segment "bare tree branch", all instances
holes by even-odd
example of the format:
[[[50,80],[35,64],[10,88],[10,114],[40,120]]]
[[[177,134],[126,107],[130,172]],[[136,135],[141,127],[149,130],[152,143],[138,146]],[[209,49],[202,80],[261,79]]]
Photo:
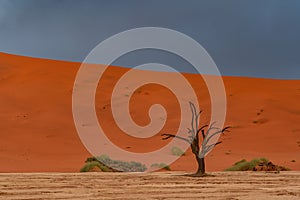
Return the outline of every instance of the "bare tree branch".
[[[190,108],[192,113],[191,128],[194,138],[195,136],[195,132],[196,132],[194,127],[194,123],[195,115],[198,115],[196,113],[194,104],[191,102],[189,102]]]
[[[222,130],[218,130],[220,131],[217,131],[209,135],[209,137],[207,134],[202,144],[204,145],[202,146],[206,146],[211,139],[215,136],[222,133]]]
[[[205,136],[205,132],[202,128],[201,132],[203,140],[204,142]]]
[[[222,129],[222,133],[226,132],[230,132],[228,129],[232,127],[228,126]]]
[[[196,111],[196,107],[195,109],[195,116],[196,114],[195,124],[196,124],[195,128],[196,132],[198,130],[199,122],[199,118],[201,113],[202,113],[201,109],[197,114]],[[197,134],[198,134],[199,133],[197,133]]]
[[[190,128],[186,128],[188,129],[188,134],[189,136],[187,137],[194,138],[195,134],[194,136],[193,130],[190,129]]]
[[[229,130],[227,130],[231,127],[227,126],[229,127],[226,127],[221,130],[217,131],[212,134],[208,135],[208,133],[207,133],[205,138],[203,142],[203,146],[206,146],[210,139],[211,139],[215,136],[219,134],[221,134],[225,132],[229,132]],[[218,128],[213,128],[216,129]]]
[[[203,126],[197,130],[197,134],[198,133],[203,129],[206,127],[208,127],[208,125],[205,125]]]
[[[202,133],[202,137],[204,141],[205,136],[204,131],[203,129],[209,125],[205,125],[203,126],[202,127],[198,129],[196,134],[199,134],[200,130]]]
[[[205,147],[203,148],[202,149],[204,155],[207,153],[215,146],[222,143],[223,142],[216,142],[218,143],[211,144],[207,146],[203,146]]]
[[[210,131],[214,130],[215,129],[219,129],[213,125],[217,124],[216,123],[215,121],[213,122],[212,122],[207,131],[206,135],[209,135]]]
[[[160,136],[164,136],[166,137],[162,138],[162,140],[166,140],[170,138],[177,138],[187,142],[190,144],[191,144],[191,141],[186,138],[181,137],[173,134],[163,134]]]

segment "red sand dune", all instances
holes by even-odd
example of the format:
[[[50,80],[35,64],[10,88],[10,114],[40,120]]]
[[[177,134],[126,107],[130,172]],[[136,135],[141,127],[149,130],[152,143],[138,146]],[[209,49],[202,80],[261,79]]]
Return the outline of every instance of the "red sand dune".
[[[67,62],[33,58],[0,53],[0,151],[0,172],[77,172],[84,163],[85,159],[90,155],[81,142],[75,128],[72,113],[72,90],[76,74],[81,63]],[[231,132],[219,138],[224,142],[215,148],[207,157],[207,171],[221,170],[244,158],[249,159],[260,157],[267,157],[275,163],[286,166],[294,170],[300,170],[300,102],[300,80],[278,80],[238,77],[223,77],[228,100],[226,124],[232,126]],[[109,105],[112,88],[115,83],[128,69],[117,67],[110,67],[105,73],[99,84],[96,97],[96,105],[97,115],[101,117],[101,123],[105,130],[110,130],[108,137],[122,148],[137,152],[154,150],[169,141],[162,141],[159,133],[168,132],[175,132],[178,126],[179,118],[179,113],[178,103],[172,93],[162,87],[155,85],[147,85],[136,91],[130,103],[132,118],[140,125],[147,124],[149,120],[147,114],[149,106],[158,100],[171,113],[163,130],[146,142],[123,134],[112,119],[111,111]],[[203,90],[204,84],[198,75],[184,74],[197,92],[201,106],[204,111],[201,123],[208,123],[210,108],[210,103],[207,91]],[[183,170],[192,171],[196,169],[193,155],[189,152],[170,166],[174,170]],[[167,73],[165,72],[146,72],[150,73]]]

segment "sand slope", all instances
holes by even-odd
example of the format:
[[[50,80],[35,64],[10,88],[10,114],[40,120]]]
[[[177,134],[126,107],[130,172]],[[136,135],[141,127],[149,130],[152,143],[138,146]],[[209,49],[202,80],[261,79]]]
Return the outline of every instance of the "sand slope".
[[[0,53],[0,172],[77,172],[89,154],[81,142],[76,132],[72,116],[72,90],[76,74],[80,64],[76,63],[24,57]],[[300,170],[300,80],[278,80],[236,77],[223,77],[228,97],[227,125],[233,126],[231,133],[222,136],[223,143],[212,151],[207,158],[207,167],[208,171],[222,170],[238,160],[244,158],[267,157],[277,164],[287,166],[294,170]],[[101,124],[111,131],[109,138],[122,148],[137,152],[146,152],[165,145],[159,134],[146,141],[127,137],[116,125],[112,118],[110,107],[110,98],[112,87],[116,82],[128,69],[116,67],[111,67],[105,72],[105,76],[100,81],[96,98],[96,109]],[[140,125],[147,124],[148,120],[147,112],[150,105],[158,101],[171,113],[164,128],[161,132],[174,132],[178,126],[179,118],[178,102],[174,99],[174,95],[162,87],[155,85],[149,85],[139,89],[134,95],[131,102],[131,111],[133,119]],[[209,119],[210,105],[208,93],[200,76],[196,75],[185,74],[197,92],[203,111],[202,123],[207,123]],[[175,170],[195,170],[195,165],[192,153],[187,151],[187,155],[181,158],[170,167]],[[161,72],[148,72],[152,73],[163,73]]]

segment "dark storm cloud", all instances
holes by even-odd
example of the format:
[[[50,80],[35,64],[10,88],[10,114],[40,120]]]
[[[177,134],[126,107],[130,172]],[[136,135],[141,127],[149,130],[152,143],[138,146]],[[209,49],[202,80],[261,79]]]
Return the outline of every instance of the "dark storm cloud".
[[[39,57],[68,60],[82,61],[91,49],[103,40],[112,35],[131,28],[149,26],[156,26],[174,29],[189,35],[203,45],[213,58],[223,75],[235,75],[300,79],[300,0],[253,0],[249,1],[233,0],[221,1],[217,0],[197,1],[114,1],[49,0],[0,0],[0,51]],[[184,62],[175,58],[171,55],[153,51],[138,52],[134,55],[130,54],[119,59],[116,64],[128,66],[155,61],[177,66],[184,71],[188,71]]]

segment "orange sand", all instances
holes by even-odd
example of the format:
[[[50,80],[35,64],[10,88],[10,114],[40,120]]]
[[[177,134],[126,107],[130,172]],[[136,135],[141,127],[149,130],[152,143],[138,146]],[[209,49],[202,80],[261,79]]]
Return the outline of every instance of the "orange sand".
[[[0,172],[77,172],[83,164],[85,159],[90,155],[81,142],[76,131],[72,115],[72,90],[76,74],[81,64],[77,63],[33,58],[0,53],[0,155]],[[267,157],[275,163],[286,166],[294,170],[300,170],[300,102],[300,80],[278,80],[237,77],[223,77],[228,100],[226,125],[232,125],[231,132],[219,138],[224,142],[213,150],[207,157],[207,171],[213,171],[221,170],[244,158]],[[105,73],[104,77],[99,83],[96,98],[96,105],[97,115],[102,119],[100,123],[108,133],[108,137],[119,146],[125,149],[136,152],[145,152],[159,148],[170,141],[162,141],[160,134],[166,132],[176,132],[178,126],[180,110],[174,95],[165,88],[155,85],[147,85],[136,91],[130,103],[132,117],[140,126],[149,123],[148,110],[150,105],[157,103],[164,105],[166,110],[170,112],[166,125],[160,133],[146,140],[136,139],[123,134],[112,119],[111,111],[109,105],[112,88],[120,76],[129,69],[117,67],[110,67]],[[201,107],[204,111],[201,119],[203,124],[208,122],[210,110],[210,100],[204,83],[199,75],[185,74],[197,93]],[[187,154],[171,165],[172,170],[193,171],[196,167],[193,156],[189,150]],[[148,72],[152,73],[167,73],[165,72]]]

